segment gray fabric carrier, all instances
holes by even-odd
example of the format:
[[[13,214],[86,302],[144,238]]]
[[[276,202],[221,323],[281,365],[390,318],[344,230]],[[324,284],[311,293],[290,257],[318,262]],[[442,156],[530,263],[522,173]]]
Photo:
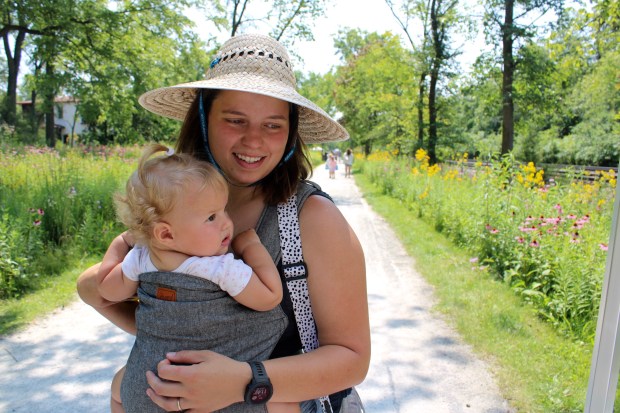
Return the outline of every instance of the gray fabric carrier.
[[[240,361],[266,360],[274,349],[288,323],[287,317],[280,306],[265,312],[254,311],[238,303],[216,284],[210,281],[186,274],[167,272],[148,272],[140,275],[140,285],[138,289],[139,306],[136,311],[137,335],[127,363],[124,377],[121,386],[121,400],[126,413],[166,412],[151,401],[145,393],[148,386],[145,373],[149,370],[156,372],[158,362],[164,359],[167,352],[185,350],[211,350]],[[279,262],[281,255],[278,227],[277,210],[275,206],[268,206],[263,212],[257,225],[257,233],[275,262]],[[237,403],[217,412],[226,413],[266,413],[266,406],[252,406],[242,403]],[[297,199],[299,210],[308,196],[318,189],[314,186],[301,181],[298,188]],[[169,298],[173,293],[175,302],[157,298],[158,292]]]

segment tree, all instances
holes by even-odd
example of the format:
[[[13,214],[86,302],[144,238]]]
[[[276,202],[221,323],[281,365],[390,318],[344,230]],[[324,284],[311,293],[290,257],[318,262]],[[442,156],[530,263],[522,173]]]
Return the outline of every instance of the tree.
[[[414,74],[411,70],[412,60],[411,52],[401,46],[399,37],[388,33],[381,35],[374,33],[369,34],[358,30],[350,30],[346,32],[340,32],[335,44],[339,51],[346,59],[345,65],[337,68],[335,76],[336,84],[335,101],[338,111],[342,113],[344,123],[351,134],[354,144],[363,146],[366,154],[370,153],[374,146],[389,147],[403,154],[411,154],[413,150],[409,136],[415,135],[415,118],[412,110],[415,106]]]
[[[436,150],[437,140],[437,121],[438,117],[437,98],[437,85],[442,69],[456,54],[450,51],[449,32],[451,24],[455,23],[457,19],[456,8],[458,4],[458,0],[431,0],[430,10],[431,38],[432,56],[430,70],[429,97],[429,133],[428,154],[432,165],[437,162]]]
[[[8,0],[2,0],[2,23],[0,28],[0,32],[3,42],[3,46],[5,53],[7,68],[7,79],[6,94],[0,115],[7,124],[14,126],[16,121],[17,80],[21,61],[23,45],[26,35],[29,29],[24,23],[26,10],[33,5],[26,1],[20,1],[16,2]],[[11,40],[13,40],[13,44],[11,46]]]
[[[447,67],[451,64],[451,60],[458,54],[451,43],[450,34],[459,26],[466,21],[457,11],[458,0],[403,1],[399,7],[391,0],[385,0],[387,4],[403,30],[415,54],[417,63],[416,67],[419,73],[417,110],[418,118],[418,146],[423,147],[424,129],[425,124],[423,120],[426,89],[428,87],[428,142],[427,147],[431,163],[437,162],[436,152],[438,123],[438,84],[442,81],[441,77],[449,77]],[[416,19],[421,21],[422,31],[421,45],[416,45],[409,30],[409,19]]]
[[[563,5],[563,0],[487,0],[485,4],[485,27],[488,37],[501,39],[503,75],[501,94],[502,98],[502,140],[501,153],[505,154],[513,150],[514,142],[514,88],[513,83],[516,63],[514,59],[515,43],[519,44],[520,40],[530,38],[534,35],[534,23],[542,16],[552,10],[561,13]],[[537,11],[538,17],[531,16]],[[498,44],[492,40],[492,43]]]
[[[418,74],[418,98],[416,107],[418,124],[417,135],[417,147],[424,147],[424,138],[425,124],[424,120],[427,79],[431,64],[431,60],[429,18],[429,11],[425,1],[404,1],[399,7],[391,0],[385,0],[392,13],[398,22],[404,33],[415,55],[416,67]],[[415,43],[409,25],[410,19],[416,18],[420,20],[422,29],[422,37],[420,46]]]

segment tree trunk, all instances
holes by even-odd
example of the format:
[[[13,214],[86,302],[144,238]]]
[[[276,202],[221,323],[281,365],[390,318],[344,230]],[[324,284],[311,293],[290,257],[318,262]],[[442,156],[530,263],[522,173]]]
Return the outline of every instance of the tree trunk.
[[[444,52],[444,48],[440,34],[440,24],[438,12],[441,4],[441,0],[432,0],[430,8],[431,37],[433,52],[433,57],[431,62],[428,106],[429,114],[429,126],[428,149],[429,162],[434,165],[437,161],[436,153],[437,135],[437,118],[436,95],[436,88]]]
[[[17,117],[16,113],[17,97],[17,83],[21,58],[22,46],[26,34],[24,30],[19,30],[15,39],[13,54],[11,57],[11,50],[9,42],[9,32],[3,33],[3,41],[7,63],[8,73],[6,97],[2,111],[2,117],[8,125],[15,126]]]
[[[419,85],[419,93],[417,106],[418,128],[418,147],[422,149],[424,142],[424,101],[425,91],[426,73],[422,73],[420,76]]]
[[[38,130],[40,125],[39,118],[37,112],[37,108],[36,104],[37,92],[35,88],[31,92],[31,103],[32,101],[31,107],[30,120],[29,118],[31,130],[33,135],[33,142],[37,141]]]
[[[429,111],[429,126],[428,149],[429,163],[434,165],[437,161],[436,151],[437,137],[437,118],[436,95],[436,86],[438,78],[438,74],[434,67],[431,71],[428,105]]]
[[[513,47],[514,23],[513,19],[514,5],[514,0],[505,0],[505,17],[504,24],[502,28],[503,46],[503,72],[502,95],[502,142],[501,153],[505,154],[512,151],[514,142],[514,113],[513,90],[514,63],[513,54]]]
[[[55,87],[50,87],[45,94],[46,104],[43,106],[46,108],[45,115],[45,135],[47,146],[54,149],[56,142],[56,137],[54,123],[54,91]],[[48,79],[52,79],[54,75],[53,70],[54,72],[53,65],[47,61],[46,68],[46,75]]]

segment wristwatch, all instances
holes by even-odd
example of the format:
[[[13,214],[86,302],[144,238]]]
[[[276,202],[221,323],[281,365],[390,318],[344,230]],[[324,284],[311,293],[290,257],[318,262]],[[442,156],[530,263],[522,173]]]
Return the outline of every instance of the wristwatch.
[[[244,399],[246,403],[254,405],[259,404],[265,404],[271,397],[273,393],[273,388],[265,369],[263,363],[256,361],[247,362],[250,366],[252,371],[252,379],[246,388]]]

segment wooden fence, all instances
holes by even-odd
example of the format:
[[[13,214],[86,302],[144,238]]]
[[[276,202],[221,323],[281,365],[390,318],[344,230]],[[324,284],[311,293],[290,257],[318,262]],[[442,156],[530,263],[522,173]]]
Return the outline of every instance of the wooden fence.
[[[535,168],[544,170],[544,178],[546,182],[552,182],[551,180],[562,182],[565,181],[579,181],[594,182],[600,178],[600,172],[608,173],[613,170],[616,177],[618,173],[618,167],[589,166],[575,165],[549,164],[538,164]],[[468,171],[473,171],[478,161],[459,162],[453,161],[444,161],[443,163],[448,165],[461,167],[463,172]],[[490,162],[482,162],[483,166],[489,166]],[[518,166],[523,164],[516,164]]]

